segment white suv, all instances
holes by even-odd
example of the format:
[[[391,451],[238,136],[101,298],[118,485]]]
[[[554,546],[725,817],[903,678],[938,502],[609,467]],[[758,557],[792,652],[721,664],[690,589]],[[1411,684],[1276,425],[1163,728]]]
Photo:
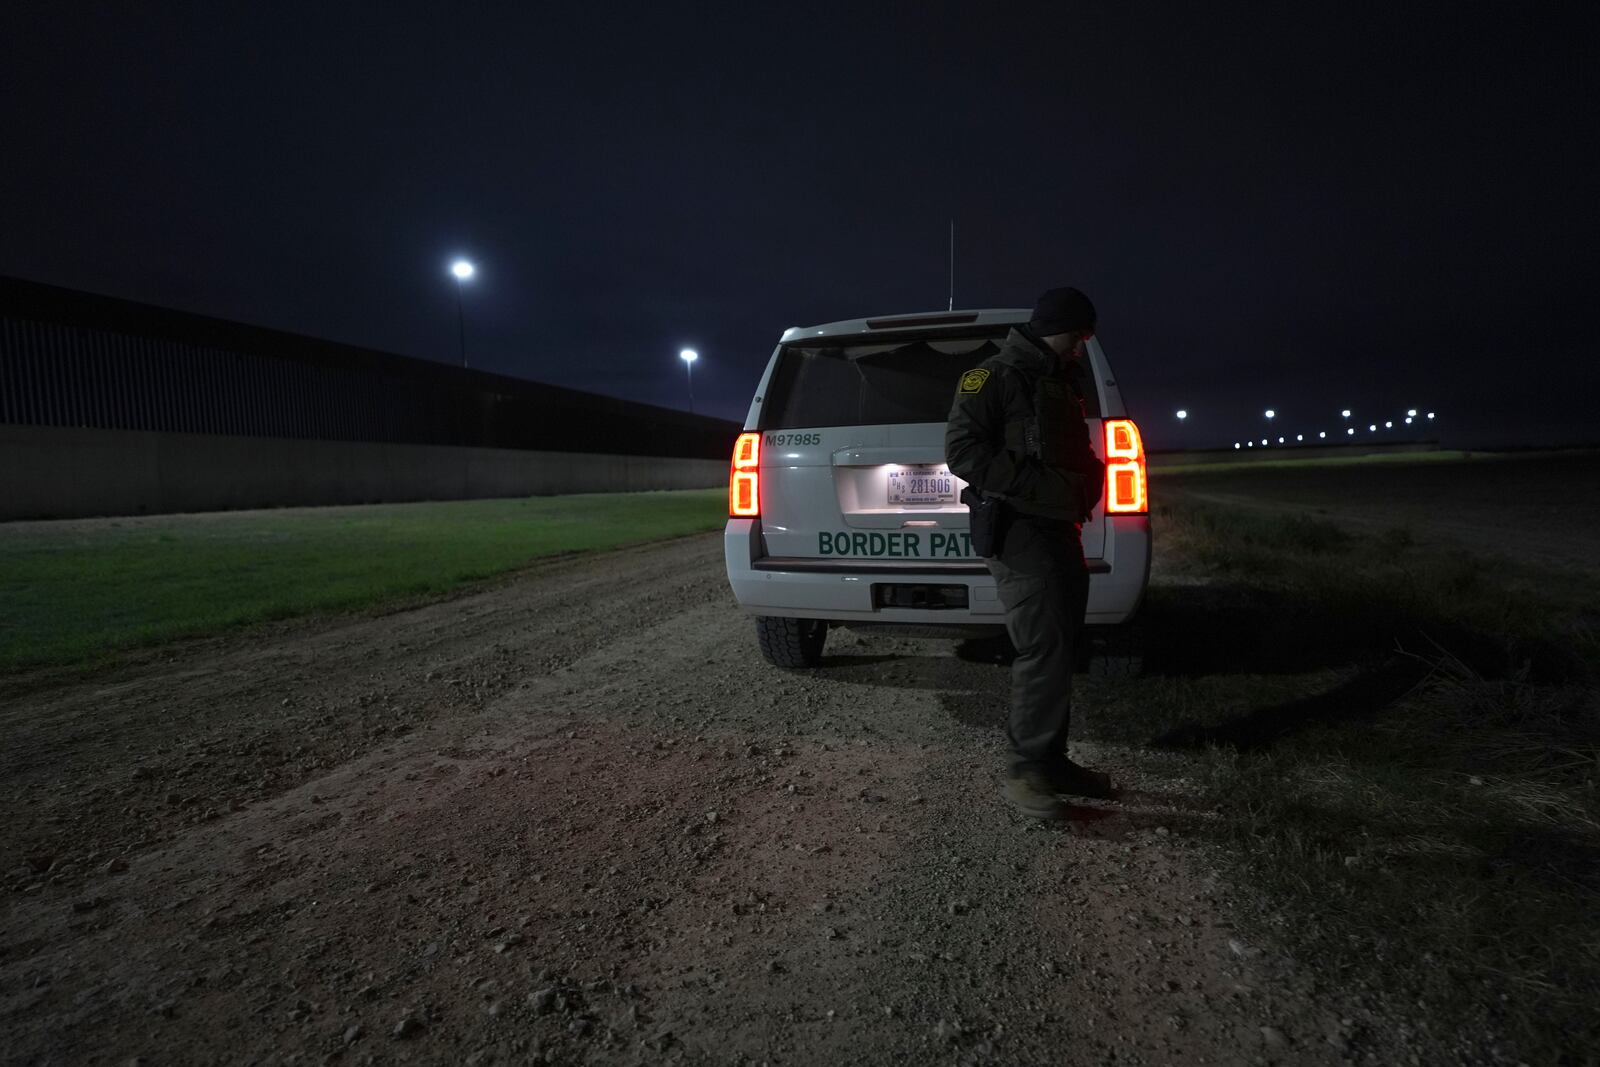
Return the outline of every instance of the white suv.
[[[984,561],[971,552],[962,480],[950,472],[943,455],[946,421],[961,374],[994,354],[1010,329],[1029,321],[1027,309],[997,309],[859,319],[785,330],[761,380],[733,456],[725,550],[727,572],[737,602],[756,617],[759,645],[770,662],[787,668],[817,665],[829,626],[877,627],[956,636],[1002,631],[1005,612]],[[1148,583],[1151,541],[1145,459],[1137,427],[1130,421],[1098,340],[1090,340],[1079,383],[1095,448],[1107,465],[1106,493],[1081,535],[1091,577],[1086,622],[1091,625],[1119,625],[1134,616]]]

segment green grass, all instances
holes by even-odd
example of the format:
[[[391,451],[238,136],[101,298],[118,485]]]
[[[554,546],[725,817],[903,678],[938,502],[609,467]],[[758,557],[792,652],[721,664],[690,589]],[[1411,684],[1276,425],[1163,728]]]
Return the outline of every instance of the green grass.
[[[1599,641],[1593,624],[1600,586],[1593,571],[1543,572],[1454,550],[1424,548],[1404,529],[1364,535],[1315,519],[1178,502],[1155,515],[1162,562],[1146,608],[1149,645],[1143,677],[1101,683],[1095,720],[1103,737],[1184,747],[1198,754],[1214,819],[1195,827],[1226,845],[1239,884],[1255,888],[1257,919],[1339,989],[1379,988],[1403,1011],[1428,1020],[1436,1057],[1464,1041],[1468,1059],[1583,1064],[1600,1044],[1600,747]]]
[[[83,666],[118,650],[315,613],[360,609],[417,596],[439,594],[555,554],[596,551],[715,529],[725,521],[725,493],[715,489],[225,513],[0,525],[0,673],[38,666]]]

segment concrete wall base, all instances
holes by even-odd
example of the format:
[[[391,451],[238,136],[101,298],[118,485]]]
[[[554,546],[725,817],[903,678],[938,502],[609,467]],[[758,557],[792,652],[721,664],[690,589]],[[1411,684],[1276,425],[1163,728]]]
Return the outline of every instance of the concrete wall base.
[[[0,521],[190,512],[285,506],[304,506],[718,487],[726,484],[728,463],[720,460],[186,434],[0,425]]]

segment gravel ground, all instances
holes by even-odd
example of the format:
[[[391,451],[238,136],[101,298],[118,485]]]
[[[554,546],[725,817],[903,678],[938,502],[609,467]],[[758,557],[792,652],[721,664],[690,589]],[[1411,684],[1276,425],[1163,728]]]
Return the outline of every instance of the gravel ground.
[[[1395,1063],[1410,1059],[1406,1026],[1384,1018],[1379,999],[1332,988],[1237,919],[1239,898],[1192,830],[1202,823],[1184,757],[1088,744],[1079,751],[1130,787],[1126,797],[1056,826],[1023,820],[998,801],[1006,668],[956,658],[953,644],[833,632],[823,668],[794,674],[766,666],[725,585],[718,535],[550,563],[472,594],[383,614],[260,630],[132,658],[95,676],[36,676],[0,681],[0,1060],[9,1063],[769,1063]],[[1083,682],[1080,720],[1094,715],[1094,682]]]

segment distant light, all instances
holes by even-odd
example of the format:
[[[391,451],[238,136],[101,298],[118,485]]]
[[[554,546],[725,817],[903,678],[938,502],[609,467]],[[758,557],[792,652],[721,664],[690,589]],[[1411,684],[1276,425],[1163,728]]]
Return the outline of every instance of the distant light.
[[[1233,446],[1236,450],[1241,448],[1240,442],[1235,442]]]
[[[1262,439],[1261,443],[1263,446],[1267,446],[1270,442],[1266,439]]]
[[[458,259],[451,264],[450,269],[451,273],[459,280],[466,280],[472,277],[475,273],[475,268],[472,263],[464,259]]]
[[[1355,435],[1355,430],[1353,427],[1346,430],[1347,435]]]
[[[1341,412],[1342,417],[1347,418],[1347,419],[1351,417],[1352,413],[1350,409],[1343,409]]]
[[[691,349],[685,349],[680,352],[680,358],[687,363],[692,363],[697,360],[698,356],[697,352]]]
[[[1386,421],[1384,425],[1386,429],[1392,429],[1394,425],[1392,421]]]
[[[1176,416],[1179,420],[1183,420],[1187,418],[1187,411],[1184,409],[1180,409],[1176,412]]]
[[[1325,431],[1319,433],[1319,439],[1325,439],[1327,435]]]
[[[1281,436],[1277,439],[1279,444],[1285,443],[1285,438]]]
[[[1304,441],[1303,435],[1298,435],[1297,433],[1296,438],[1297,442]]]
[[[1254,441],[1250,441],[1248,442],[1247,443],[1247,447],[1254,447]]]
[[[1435,418],[1435,412],[1428,412],[1426,417],[1430,420]]]
[[[1405,424],[1409,425],[1413,423],[1414,419],[1412,416],[1409,416],[1404,419]]]
[[[1377,428],[1376,424],[1370,424],[1369,427],[1369,432],[1375,432]]]
[[[1416,417],[1417,413],[1417,409],[1408,409],[1407,412],[1408,419]]]
[[[1265,418],[1271,419],[1275,418],[1275,414],[1276,414],[1274,409],[1266,409],[1265,414]]]

